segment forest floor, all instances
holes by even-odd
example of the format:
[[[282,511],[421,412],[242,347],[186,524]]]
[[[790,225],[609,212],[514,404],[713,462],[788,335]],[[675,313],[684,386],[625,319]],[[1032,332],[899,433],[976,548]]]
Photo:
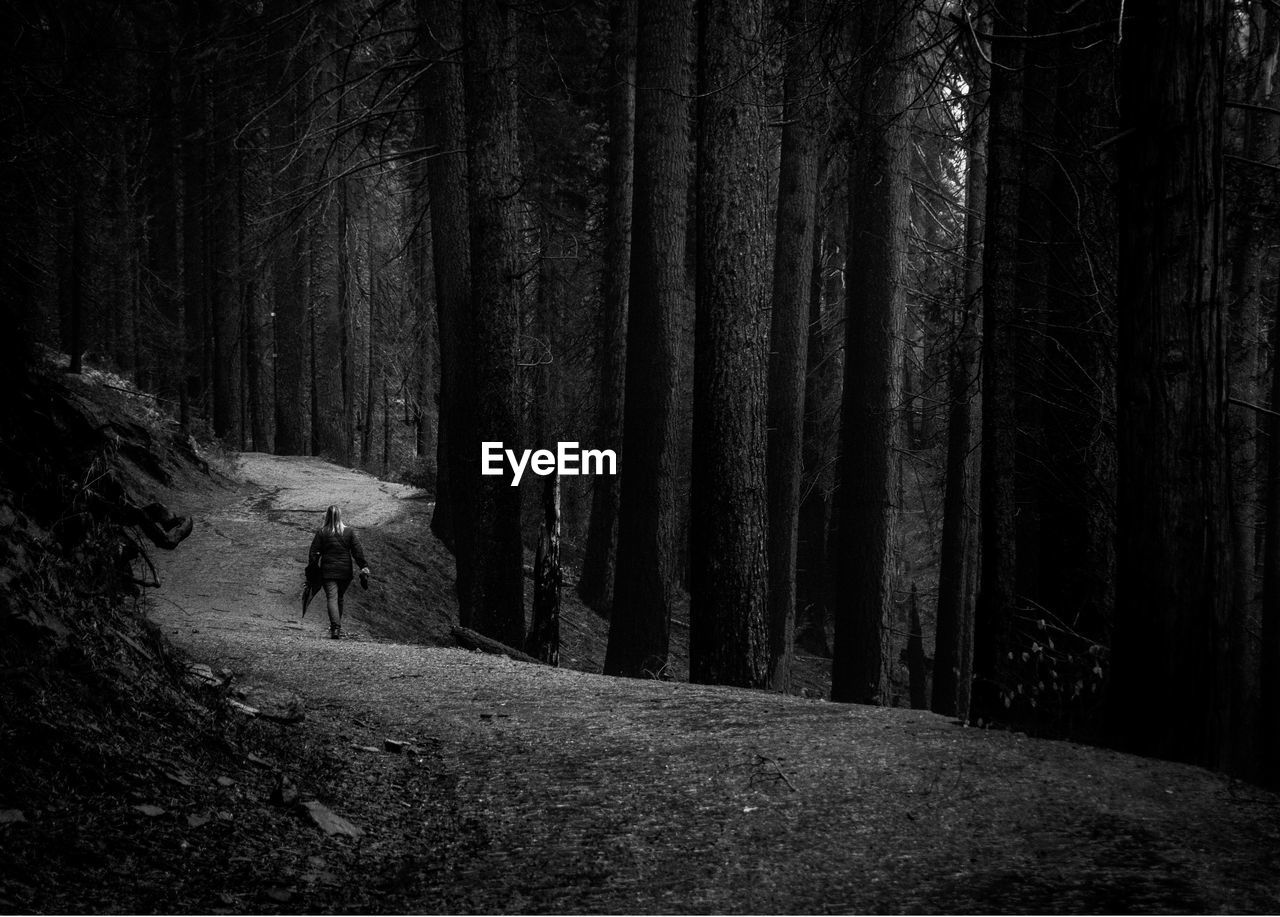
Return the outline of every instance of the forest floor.
[[[471,912],[1277,912],[1280,908],[1280,802],[1274,795],[1200,769],[1006,732],[969,729],[933,714],[667,681],[614,679],[569,668],[555,669],[445,646],[453,598],[451,562],[427,532],[430,504],[421,493],[313,459],[247,455],[234,459],[228,482],[181,494],[197,530],[179,549],[162,557],[152,618],[192,660],[235,672],[229,687],[251,685],[242,702],[276,710],[293,702],[306,718],[289,724],[256,717],[237,754],[218,758],[215,768],[132,793],[163,814],[135,816],[139,850],[133,873],[110,881],[109,910]],[[370,591],[348,593],[348,640],[329,641],[321,598],[300,621],[300,573],[311,531],[328,502],[339,503],[360,532],[376,577]],[[564,660],[585,669],[597,663],[603,625],[569,602],[564,630]],[[286,803],[294,788],[348,822],[351,834],[327,834]],[[68,889],[42,899],[45,910],[102,909]]]

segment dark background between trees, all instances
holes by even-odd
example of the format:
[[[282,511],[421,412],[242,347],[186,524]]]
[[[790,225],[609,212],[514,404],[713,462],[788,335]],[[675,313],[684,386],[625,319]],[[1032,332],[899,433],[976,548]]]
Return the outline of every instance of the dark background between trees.
[[[3,288],[9,387],[42,345],[115,368],[236,449],[318,455],[434,489],[434,531],[456,555],[460,624],[546,657],[554,652],[554,601],[526,623],[523,558],[558,499],[567,579],[610,624],[606,673],[663,675],[674,608],[688,596],[692,679],[787,691],[794,648],[831,656],[833,700],[927,706],[941,713],[1093,740],[1266,779],[1280,764],[1280,463],[1276,370],[1280,13],[1271,2],[812,0],[339,1],[185,2],[2,3]],[[533,449],[567,439],[620,452],[619,477],[510,480],[479,476],[480,440]],[[551,561],[537,566],[544,585],[561,575]]]

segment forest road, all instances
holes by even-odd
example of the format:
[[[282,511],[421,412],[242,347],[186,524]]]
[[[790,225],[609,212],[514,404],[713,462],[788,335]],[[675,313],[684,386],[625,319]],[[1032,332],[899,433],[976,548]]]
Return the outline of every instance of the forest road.
[[[331,501],[359,528],[379,526],[425,510],[416,492],[314,459],[245,455],[237,458],[238,485],[191,496],[197,530],[183,546],[162,557],[153,618],[193,659],[233,669],[240,680],[294,690],[306,700],[306,720],[279,729],[329,762],[318,772],[292,774],[301,789],[362,829],[360,838],[329,838],[299,822],[298,858],[317,853],[342,874],[328,883],[295,874],[293,907],[307,910],[625,912],[1280,912],[1280,807],[1273,795],[1202,770],[1068,743],[966,728],[938,715],[679,683],[615,679],[454,649],[363,640],[330,641],[319,604],[299,623],[300,574],[310,533]],[[408,753],[383,752],[386,738],[411,743]]]

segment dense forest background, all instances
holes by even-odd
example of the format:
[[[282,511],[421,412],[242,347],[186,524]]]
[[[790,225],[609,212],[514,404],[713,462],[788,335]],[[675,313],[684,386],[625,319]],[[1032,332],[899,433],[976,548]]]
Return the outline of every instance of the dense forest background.
[[[663,676],[674,609],[687,601],[693,680],[787,690],[794,647],[831,656],[833,700],[917,705],[965,719],[1092,739],[1266,779],[1280,770],[1280,375],[1276,373],[1280,22],[1270,1],[765,0],[337,0],[200,3],[4,1],[0,149],[6,387],[20,386],[42,347],[116,370],[234,449],[315,455],[430,487],[438,498],[432,528],[456,555],[460,624],[553,659],[560,572],[611,625],[606,673]],[[480,441],[530,449],[573,440],[620,453],[618,477],[481,478]],[[524,551],[536,548],[534,615],[525,610]]]

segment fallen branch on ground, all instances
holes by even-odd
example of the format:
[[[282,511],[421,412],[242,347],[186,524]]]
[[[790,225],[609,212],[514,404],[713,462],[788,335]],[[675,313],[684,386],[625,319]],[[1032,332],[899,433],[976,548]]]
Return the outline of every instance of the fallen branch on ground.
[[[468,649],[477,650],[496,655],[504,655],[515,660],[542,665],[547,664],[521,651],[467,628],[455,625],[451,630],[452,634],[461,646]]]

